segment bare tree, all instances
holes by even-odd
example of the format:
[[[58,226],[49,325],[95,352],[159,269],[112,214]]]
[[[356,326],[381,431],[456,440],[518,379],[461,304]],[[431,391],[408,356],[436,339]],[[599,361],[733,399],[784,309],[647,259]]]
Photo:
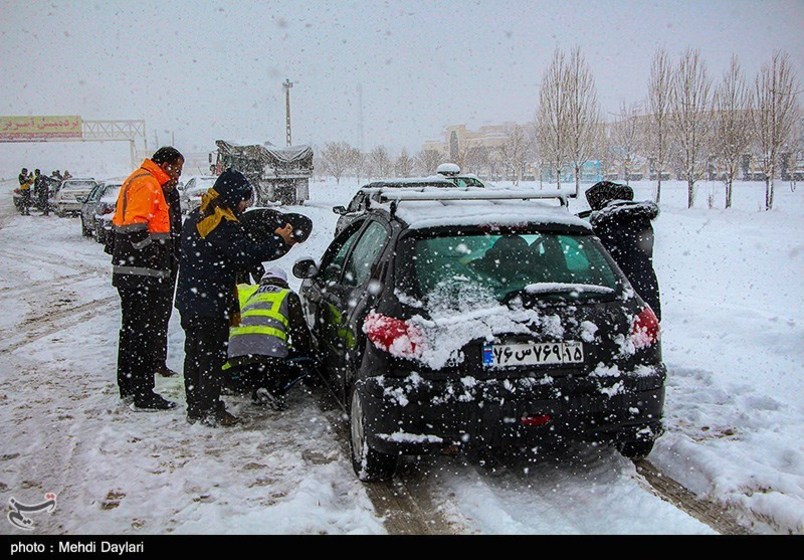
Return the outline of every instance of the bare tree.
[[[711,129],[710,107],[711,95],[711,81],[708,76],[699,51],[695,49],[687,49],[676,69],[673,81],[670,121],[678,148],[676,155],[677,161],[688,184],[688,208],[693,207],[696,181],[701,178],[705,168],[706,159],[704,151],[707,146]]]
[[[527,161],[527,157],[530,147],[530,140],[523,127],[519,125],[514,125],[510,131],[508,137],[505,141],[498,149],[498,153],[501,163],[507,167],[511,174],[514,184],[518,185],[522,176],[522,172]]]
[[[730,65],[714,94],[714,138],[715,152],[724,171],[726,188],[725,197],[725,208],[730,208],[732,204],[732,193],[733,183],[739,172],[742,158],[750,146],[752,123],[751,107],[753,103],[751,94],[743,75],[737,56],[732,56]]]
[[[368,172],[370,177],[382,179],[390,177],[392,166],[387,150],[384,146],[376,146],[368,155]]]
[[[422,150],[415,156],[415,168],[417,172],[422,175],[431,175],[436,173],[436,170],[439,164],[443,163],[444,156],[439,150]]]
[[[497,162],[494,152],[487,146],[478,146],[473,150],[472,157],[472,167],[471,172],[476,173],[479,175],[488,174],[492,176],[496,171]]]
[[[555,168],[557,176],[557,188],[561,187],[561,171],[569,158],[567,142],[567,132],[569,116],[566,76],[566,57],[561,49],[556,49],[551,64],[545,72],[542,79],[539,98],[539,107],[537,117],[537,134],[540,150],[545,162],[549,162],[550,166]]]
[[[609,146],[612,157],[622,170],[626,184],[630,184],[630,178],[638,163],[639,150],[642,143],[640,131],[640,118],[638,104],[626,105],[625,101],[621,103],[620,114],[611,129],[610,146]]]
[[[655,200],[659,204],[661,197],[662,178],[669,154],[670,146],[669,113],[671,107],[672,83],[673,72],[671,63],[665,49],[658,49],[652,62],[648,93],[649,120],[650,124],[647,128],[647,143],[649,155],[652,161],[652,168],[656,171],[657,184]]]
[[[366,165],[366,156],[357,148],[351,148],[349,156],[349,168],[355,176],[358,183],[361,183],[360,179],[365,171]]]
[[[799,109],[797,97],[797,78],[786,53],[775,51],[769,64],[764,64],[755,82],[756,107],[754,114],[754,131],[760,156],[760,164],[765,177],[766,186],[765,209],[772,210],[774,199],[774,176],[777,159],[784,144],[788,141],[798,117]]]
[[[322,164],[325,172],[333,176],[336,180],[336,184],[339,184],[340,179],[345,172],[351,167],[352,148],[346,142],[332,142],[326,143],[322,155]]]
[[[414,161],[409,155],[407,149],[403,148],[400,154],[394,163],[395,173],[398,177],[408,177],[412,176]]]
[[[580,189],[581,167],[589,160],[594,148],[597,126],[600,119],[600,112],[594,79],[578,46],[572,50],[567,63],[565,80],[567,85],[567,147],[569,159],[573,163],[576,187],[576,196],[580,196]]]

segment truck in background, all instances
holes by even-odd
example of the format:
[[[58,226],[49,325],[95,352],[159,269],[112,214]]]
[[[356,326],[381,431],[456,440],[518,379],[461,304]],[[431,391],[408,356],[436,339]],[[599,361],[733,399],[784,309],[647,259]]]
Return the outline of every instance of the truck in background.
[[[214,172],[217,176],[225,169],[231,167],[243,173],[255,188],[255,206],[268,206],[276,204],[289,205],[303,204],[309,197],[309,180],[313,172],[313,152],[310,146],[304,145],[281,147],[270,145],[241,145],[218,139],[216,143],[218,148],[214,160]],[[213,163],[213,154],[210,154],[210,163]]]

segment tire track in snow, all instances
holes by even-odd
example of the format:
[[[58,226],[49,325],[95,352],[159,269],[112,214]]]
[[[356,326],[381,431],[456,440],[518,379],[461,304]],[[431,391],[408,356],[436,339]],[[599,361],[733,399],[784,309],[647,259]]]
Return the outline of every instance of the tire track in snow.
[[[383,518],[385,527],[390,535],[441,535],[466,533],[465,529],[446,519],[435,506],[431,499],[428,483],[419,474],[403,473],[395,476],[393,480],[385,483],[363,483],[363,488],[374,506],[377,515]],[[330,394],[327,386],[318,386],[313,392],[318,405],[336,433],[340,447],[346,457],[351,457],[349,438],[349,425],[343,414],[343,410]],[[415,480],[417,484],[409,485],[407,480]]]
[[[662,473],[652,464],[647,460],[635,461],[637,471],[649,485],[652,491],[659,497],[709,526],[722,535],[746,535],[751,533],[740,525],[733,514],[723,505],[696,497],[692,492],[670,477]]]
[[[80,324],[100,312],[105,312],[109,310],[106,305],[117,300],[117,296],[109,296],[70,308],[54,310],[25,321],[16,327],[14,334],[4,333],[3,344],[0,348],[0,354],[9,353],[46,337],[57,333],[67,328]]]

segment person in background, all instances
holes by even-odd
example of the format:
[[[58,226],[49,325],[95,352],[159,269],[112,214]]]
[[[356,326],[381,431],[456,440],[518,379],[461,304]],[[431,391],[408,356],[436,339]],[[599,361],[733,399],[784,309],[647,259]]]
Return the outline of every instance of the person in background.
[[[179,272],[175,305],[181,316],[181,323],[185,333],[185,352],[184,373],[188,423],[198,422],[210,426],[232,426],[240,421],[227,411],[220,397],[223,366],[226,360],[230,325],[237,325],[239,321],[239,307],[236,290],[236,275],[239,270],[249,270],[259,263],[277,258],[285,253],[284,248],[295,244],[292,226],[276,227],[272,234],[258,243],[248,237],[238,218],[252,202],[253,190],[245,176],[237,170],[227,169],[218,178],[213,186],[203,195],[201,205],[188,215],[182,230]]]
[[[41,182],[40,173],[40,169],[35,169],[33,173],[33,179],[32,200],[32,204],[34,199],[38,202],[38,189]]]
[[[31,197],[31,188],[33,184],[33,176],[28,172],[27,168],[22,168],[18,177],[20,193],[21,193],[22,215],[30,215]]]
[[[153,411],[173,409],[177,404],[154,392],[154,373],[157,369],[161,339],[158,325],[164,312],[159,307],[164,300],[166,291],[172,290],[171,277],[172,247],[170,243],[170,215],[165,193],[175,186],[182,172],[184,158],[178,150],[168,146],[159,149],[125,180],[119,192],[113,221],[112,282],[120,295],[122,316],[118,350],[117,378],[121,399],[132,401],[132,410]]]
[[[178,274],[182,221],[182,215],[179,191],[175,183],[167,183],[163,188],[169,211],[170,221],[170,278],[167,289],[157,292],[157,327],[159,334],[160,344],[158,349],[157,366],[156,372],[164,377],[171,377],[179,374],[167,366],[168,328],[173,306],[176,282]]]
[[[235,388],[252,393],[255,402],[266,404],[275,409],[283,409],[286,391],[292,383],[304,376],[315,364],[310,332],[303,315],[299,296],[289,288],[285,272],[277,267],[271,267],[266,270],[258,285],[238,284],[240,307],[240,324],[231,328],[229,336],[228,359],[224,372]]]
[[[653,254],[654,234],[651,222],[658,216],[659,207],[652,201],[633,202],[633,191],[629,186],[603,181],[594,185],[586,191],[586,197],[591,209],[589,220],[595,233],[626,276],[637,293],[652,309],[658,320],[661,320],[660,296],[658,282],[653,266]]]
[[[42,175],[39,181],[39,185],[37,191],[38,201],[38,205],[42,211],[42,215],[49,216],[49,208],[50,186],[51,179],[46,176]]]

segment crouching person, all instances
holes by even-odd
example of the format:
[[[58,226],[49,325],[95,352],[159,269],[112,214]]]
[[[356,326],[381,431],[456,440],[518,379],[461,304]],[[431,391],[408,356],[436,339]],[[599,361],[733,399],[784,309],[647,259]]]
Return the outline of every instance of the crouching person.
[[[286,272],[276,267],[271,267],[265,272],[258,285],[238,284],[238,293],[240,304],[240,323],[231,328],[228,349],[228,362],[224,369],[228,385],[236,391],[252,393],[255,402],[268,405],[277,410],[283,409],[286,391],[297,381],[313,370],[315,365],[311,343],[311,335],[304,319],[299,296],[288,287]]]

